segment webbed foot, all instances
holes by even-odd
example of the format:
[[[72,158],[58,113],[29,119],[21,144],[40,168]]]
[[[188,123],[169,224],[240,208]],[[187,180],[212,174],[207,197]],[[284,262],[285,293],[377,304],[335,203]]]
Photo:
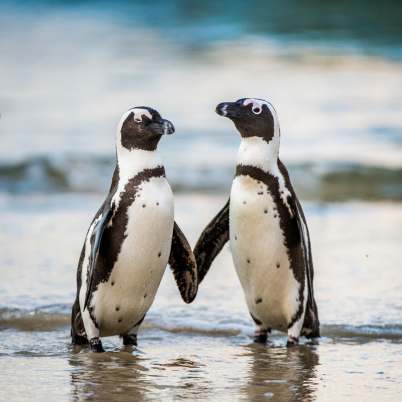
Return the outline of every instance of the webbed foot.
[[[297,337],[292,336],[288,336],[287,345],[285,346],[289,347],[293,347],[298,345],[299,343],[299,338]]]
[[[88,344],[88,340],[85,336],[77,335],[76,334],[72,336],[72,344],[75,345],[86,345]]]
[[[100,338],[93,338],[89,340],[89,342],[90,348],[92,352],[99,353],[105,352],[105,350],[103,348]]]
[[[137,346],[137,335],[135,334],[131,334],[129,335],[124,335],[122,336],[123,340],[123,345],[126,346]]]
[[[261,343],[265,344],[267,342],[268,336],[268,330],[263,329],[259,328],[258,330],[257,328],[254,334],[254,342],[257,343]]]

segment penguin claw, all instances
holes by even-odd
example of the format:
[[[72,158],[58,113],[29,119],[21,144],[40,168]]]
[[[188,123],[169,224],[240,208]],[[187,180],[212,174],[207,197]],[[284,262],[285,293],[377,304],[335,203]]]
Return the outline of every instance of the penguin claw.
[[[137,335],[124,335],[122,336],[123,340],[123,345],[126,346],[137,346]]]
[[[267,342],[268,336],[268,332],[267,330],[263,330],[259,329],[260,330],[256,330],[254,334],[254,342],[256,343],[260,343],[264,344]]]
[[[72,338],[72,345],[88,345],[88,339],[86,337],[79,335],[73,335]]]
[[[306,341],[306,345],[313,346],[319,345],[319,338],[317,337],[313,337],[315,338],[311,338],[307,343]]]
[[[287,342],[286,346],[289,347],[293,347],[298,345],[299,344],[299,340],[298,337],[289,336]]]
[[[99,353],[105,352],[105,350],[103,348],[101,340],[98,338],[93,338],[89,340],[89,342],[90,348],[92,352]]]

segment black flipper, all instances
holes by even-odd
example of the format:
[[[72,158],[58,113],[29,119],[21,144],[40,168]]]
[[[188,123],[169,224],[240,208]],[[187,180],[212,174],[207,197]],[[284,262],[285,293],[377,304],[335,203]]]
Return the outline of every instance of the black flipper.
[[[303,210],[291,184],[288,172],[286,168],[280,160],[278,160],[278,166],[285,180],[286,186],[291,193],[292,197],[288,197],[287,201],[296,220],[302,244],[303,252],[303,256],[305,261],[306,273],[308,284],[308,298],[307,300],[305,317],[301,334],[309,338],[320,337],[318,312],[314,296],[313,280],[314,272],[309,231]]]
[[[89,263],[90,265],[87,280],[88,282],[85,301],[82,311],[86,308],[88,303],[92,288],[94,272],[99,254],[99,250],[102,238],[103,233],[105,229],[109,223],[113,215],[114,208],[107,203],[105,203],[102,211],[100,220],[96,224],[91,235],[91,253],[89,259]]]
[[[229,239],[229,212],[230,198],[223,208],[207,226],[202,233],[194,249],[194,255],[197,263],[198,275],[198,283],[202,283],[201,282],[207,273],[213,261],[225,244]]]
[[[174,226],[171,249],[169,260],[169,264],[172,270],[178,287],[183,300],[187,303],[191,303],[196,296],[198,288],[198,278],[196,261],[191,248],[185,236],[175,221]]]

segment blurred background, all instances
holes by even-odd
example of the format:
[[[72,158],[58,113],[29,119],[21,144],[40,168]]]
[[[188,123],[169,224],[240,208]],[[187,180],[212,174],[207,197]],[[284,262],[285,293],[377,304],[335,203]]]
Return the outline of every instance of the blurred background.
[[[139,400],[177,396],[192,398],[180,384],[183,372],[188,374],[197,399],[230,396],[231,400],[270,398],[285,400],[303,396],[304,400],[357,400],[395,400],[401,389],[402,299],[401,259],[402,225],[402,2],[394,0],[371,2],[360,0],[208,1],[6,1],[0,1],[0,250],[0,352],[3,363],[0,384],[8,398],[21,399],[19,375],[40,401],[50,388],[58,400],[98,396],[114,401],[96,363],[69,353],[69,309],[75,294],[75,268],[89,222],[107,193],[115,161],[115,130],[121,114],[132,106],[149,105],[174,123],[177,133],[161,141],[159,148],[176,197],[176,217],[193,245],[202,229],[224,203],[229,193],[240,138],[230,122],[214,114],[215,104],[244,97],[267,98],[277,107],[282,133],[280,153],[303,204],[310,226],[316,270],[316,291],[324,337],[319,348],[290,355],[284,350],[263,351],[247,346],[253,329],[233,267],[228,247],[222,252],[191,307],[183,306],[170,274],[166,275],[145,325],[142,344],[147,356],[133,367],[122,356],[103,363],[108,368],[133,368],[120,389]],[[47,382],[34,377],[39,362],[30,358],[39,356],[43,374],[59,374]],[[106,340],[107,348],[118,350],[119,340]],[[169,370],[169,378],[156,369],[165,363]],[[284,342],[279,335],[273,336],[279,346]],[[194,355],[193,344],[197,343],[200,353]],[[345,368],[343,355],[351,356]]]
[[[131,106],[152,105],[175,123],[177,134],[161,145],[170,180],[177,190],[228,192],[239,139],[229,123],[214,114],[217,102],[244,97],[267,98],[277,107],[282,129],[282,157],[289,167],[297,188],[305,198],[323,201],[345,201],[353,199],[402,200],[402,69],[402,6],[400,2],[387,0],[378,4],[368,4],[364,1],[219,1],[118,1],[114,2],[84,1],[32,1],[10,2],[2,0],[0,10],[1,90],[0,105],[1,119],[0,190],[7,193],[105,193],[114,162],[114,133],[120,115]]]

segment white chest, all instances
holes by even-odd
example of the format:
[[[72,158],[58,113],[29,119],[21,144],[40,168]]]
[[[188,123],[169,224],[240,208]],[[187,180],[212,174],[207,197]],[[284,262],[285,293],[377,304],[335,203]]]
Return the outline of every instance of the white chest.
[[[99,324],[103,336],[124,333],[140,320],[150,307],[153,301],[169,259],[174,221],[174,211],[173,196],[169,185],[166,179],[161,176],[142,183],[139,187],[135,200],[127,211],[127,225],[125,231],[126,235],[108,281],[100,284],[93,296],[91,305],[94,306],[94,313]]]
[[[251,313],[265,324],[273,328],[282,330],[286,328],[286,323],[297,308],[298,284],[291,270],[283,232],[280,226],[280,217],[272,196],[265,184],[257,181],[248,176],[239,176],[234,179],[231,192],[230,211],[230,243],[235,267],[245,294],[247,304]]]

